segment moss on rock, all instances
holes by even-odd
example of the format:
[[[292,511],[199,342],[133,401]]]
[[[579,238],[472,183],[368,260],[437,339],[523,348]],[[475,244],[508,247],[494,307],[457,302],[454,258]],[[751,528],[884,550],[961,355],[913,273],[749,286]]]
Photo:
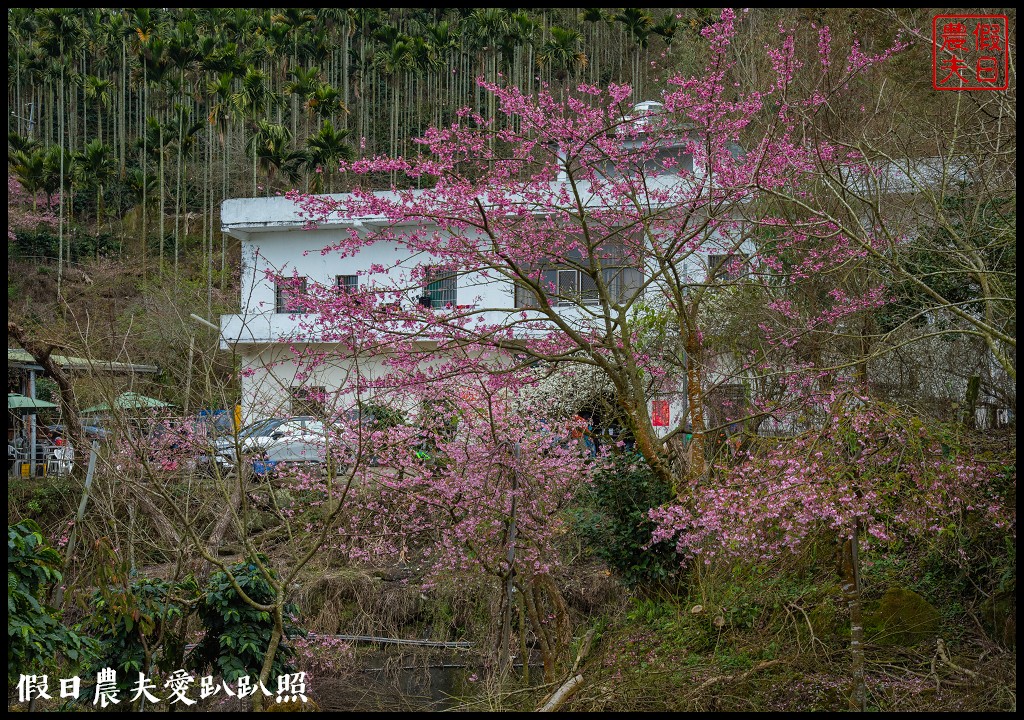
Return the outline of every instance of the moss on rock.
[[[914,591],[898,586],[888,588],[876,607],[865,614],[865,632],[868,640],[881,645],[896,645],[907,646],[914,645],[932,638],[936,635],[940,626],[940,615],[937,609],[923,597]]]

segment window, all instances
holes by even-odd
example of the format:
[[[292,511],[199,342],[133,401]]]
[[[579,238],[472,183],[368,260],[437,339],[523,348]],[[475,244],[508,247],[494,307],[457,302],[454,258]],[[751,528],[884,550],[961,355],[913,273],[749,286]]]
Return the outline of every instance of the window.
[[[579,304],[589,305],[598,304],[599,300],[597,282],[591,275],[575,269],[559,269],[553,270],[545,270],[543,274],[545,279],[545,287],[548,288],[553,286],[557,288],[557,297],[554,302],[558,306],[567,306]]]
[[[643,283],[643,278],[641,270],[635,267],[617,267],[603,269],[603,278],[610,296],[621,302],[639,291]]]
[[[557,267],[542,269],[537,278],[550,303],[562,307],[576,305],[598,305],[601,301],[595,276],[581,270]],[[632,267],[612,267],[601,270],[609,296],[619,302],[628,298],[639,289],[642,283],[642,274],[640,269]],[[537,307],[536,297],[532,290],[518,283],[515,289],[515,307],[520,308]]]
[[[289,389],[290,409],[291,415],[300,416],[323,417],[326,395],[325,386],[294,386]]]
[[[642,157],[638,157],[632,160],[610,161],[595,164],[595,169],[601,177],[611,180],[628,176],[635,176],[642,170],[647,177],[670,175],[682,175],[694,172],[694,161],[693,156],[684,146],[659,149],[654,157],[649,157],[641,163]]]
[[[359,284],[359,279],[358,275],[336,275],[336,288],[341,291],[350,292],[358,290]]]
[[[746,384],[740,383],[726,383],[705,390],[705,419],[707,427],[729,426],[727,431],[731,434],[740,431],[740,421],[751,413]]]
[[[305,296],[307,291],[307,277],[297,277],[296,278],[284,279],[275,283],[275,312],[279,314],[295,314],[308,312],[304,303]]]
[[[426,307],[441,308],[449,306],[453,307],[457,306],[457,276],[454,272],[432,267],[427,269],[424,276],[423,293],[420,301],[422,305]]]
[[[597,305],[602,302],[598,286],[596,271],[588,271],[588,267],[594,262],[599,261],[601,266],[601,278],[608,292],[608,298],[615,302],[627,300],[638,291],[642,285],[643,274],[638,259],[627,252],[625,235],[630,231],[624,229],[612,234],[591,255],[580,249],[573,249],[567,253],[564,261],[556,262],[543,260],[528,269],[534,281],[539,284],[548,302],[554,306]],[[537,307],[537,296],[526,284],[517,284],[515,290],[515,308]]]
[[[736,280],[746,274],[745,262],[747,257],[744,253],[729,253],[727,254],[712,254],[708,256],[708,279],[715,278],[726,280]]]

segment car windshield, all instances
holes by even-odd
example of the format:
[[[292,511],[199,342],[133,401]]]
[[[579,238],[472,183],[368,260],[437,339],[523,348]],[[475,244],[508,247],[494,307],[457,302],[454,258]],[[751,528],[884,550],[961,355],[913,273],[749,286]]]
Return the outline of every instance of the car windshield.
[[[240,431],[239,435],[241,438],[260,437],[269,435],[279,426],[285,421],[275,418],[262,420],[257,422]]]

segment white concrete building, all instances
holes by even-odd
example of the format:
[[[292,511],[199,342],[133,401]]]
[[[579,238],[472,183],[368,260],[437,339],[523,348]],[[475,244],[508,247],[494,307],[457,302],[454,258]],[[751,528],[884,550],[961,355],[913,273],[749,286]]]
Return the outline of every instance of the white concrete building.
[[[436,304],[479,313],[486,323],[500,323],[511,314],[520,315],[524,312],[540,317],[517,299],[511,282],[468,272],[427,284],[409,278],[417,267],[431,264],[431,258],[411,253],[397,242],[379,242],[366,246],[352,258],[324,251],[352,227],[351,223],[326,223],[313,230],[307,229],[293,202],[283,197],[225,200],[222,209],[222,230],[241,241],[242,257],[240,313],[221,317],[221,348],[237,351],[241,363],[243,420],[248,421],[261,417],[298,412],[302,403],[293,399],[296,388],[321,387],[328,392],[342,385],[345,374],[351,370],[350,363],[343,355],[327,352],[328,362],[306,377],[297,356],[304,351],[330,351],[335,340],[320,333],[313,316],[294,312],[296,306],[288,304],[288,291],[276,285],[271,275],[300,278],[307,289],[346,286],[405,287],[403,305],[412,305],[426,293]],[[578,271],[550,270],[547,280],[559,288],[574,284],[584,294]],[[565,317],[582,322],[587,309],[568,303],[556,310]],[[676,419],[684,409],[677,398],[668,412]],[[363,359],[360,373],[373,376],[376,367]],[[373,221],[363,221],[367,232],[373,230]],[[622,270],[625,283],[631,280],[624,275],[640,271]],[[385,273],[372,271],[384,267]]]
[[[330,352],[337,339],[315,326],[315,317],[295,312],[284,289],[276,287],[271,275],[294,277],[308,292],[314,288],[384,287],[404,290],[399,301],[407,307],[429,296],[434,306],[446,306],[480,315],[486,323],[504,323],[512,314],[540,317],[506,280],[471,272],[437,276],[432,283],[419,279],[423,266],[432,266],[434,259],[415,252],[395,241],[381,241],[366,245],[351,257],[324,250],[356,230],[365,237],[389,224],[381,217],[365,217],[358,220],[328,220],[309,230],[295,203],[284,197],[225,200],[221,208],[222,231],[241,241],[242,271],[240,313],[221,317],[221,347],[238,352],[242,371],[242,410],[245,423],[264,416],[294,413],[302,409],[301,387],[322,388],[328,393],[342,385],[352,363],[342,352]],[[597,300],[593,279],[575,269],[551,268],[543,272],[544,281],[557,289],[570,288],[580,300],[575,303],[557,303],[557,313],[574,322],[585,322]],[[662,187],[699,181],[700,171],[678,145],[664,150],[683,174],[664,174],[649,181]],[[685,393],[671,393],[663,399],[653,398],[652,414],[665,423],[656,429],[666,434],[683,417]],[[706,251],[690,254],[680,272],[700,282],[711,267],[723,265],[722,248],[708,247]],[[640,286],[643,275],[641,268],[620,268],[604,278],[616,281],[623,291]],[[327,362],[307,374],[298,357],[305,351],[327,352]],[[371,377],[381,368],[371,360],[362,359],[359,373]],[[657,111],[656,102],[637,106],[637,116]],[[397,236],[403,228],[390,226]],[[592,304],[587,295],[594,292]]]

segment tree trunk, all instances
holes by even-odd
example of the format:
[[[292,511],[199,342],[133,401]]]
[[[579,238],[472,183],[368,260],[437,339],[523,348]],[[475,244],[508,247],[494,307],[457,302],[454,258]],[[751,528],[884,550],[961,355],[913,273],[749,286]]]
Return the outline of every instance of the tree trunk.
[[[974,375],[969,378],[966,394],[963,422],[965,426],[971,429],[975,429],[976,425],[976,409],[980,393],[980,376]]]
[[[541,575],[531,578],[525,586],[520,583],[516,584],[517,589],[523,597],[534,634],[537,638],[542,657],[545,682],[554,682],[559,658],[566,649],[571,638],[571,627],[568,615],[568,608],[558,588],[548,576]]]
[[[61,295],[63,274],[64,238],[64,210],[66,201],[64,188],[65,168],[65,122],[66,112],[64,100],[64,72],[62,68],[60,83],[60,89],[58,106],[59,124],[60,170],[59,210],[58,225],[58,235],[59,241],[56,289],[58,301]],[[61,43],[61,53],[63,56],[63,43]]]
[[[705,404],[700,366],[700,345],[696,329],[691,327],[686,331],[686,347],[687,399],[692,435],[690,453],[691,460],[688,477],[693,480],[701,479],[706,473],[705,451],[706,431],[703,409]]]
[[[143,64],[143,81],[142,90],[143,100],[141,110],[142,114],[139,120],[139,126],[142,139],[142,147],[140,159],[140,166],[142,170],[142,236],[141,240],[142,248],[142,269],[143,279],[146,280],[148,249],[148,219],[147,215],[148,189],[147,185],[148,165],[146,121],[146,115],[148,111],[148,84],[145,64]]]
[[[120,132],[118,136],[119,148],[119,175],[122,179],[125,173],[126,163],[126,136],[127,100],[128,96],[127,85],[127,42],[122,38],[122,57],[121,55],[122,69],[120,87],[120,102],[118,110],[118,115],[120,128]]]
[[[228,507],[222,510],[220,515],[212,530],[207,542],[210,554],[215,556],[231,521],[236,517],[241,502],[242,490],[245,481],[244,473],[239,473],[236,479],[235,487],[228,503]]]
[[[164,204],[165,191],[164,164],[164,143],[163,136],[164,126],[162,120],[159,126],[159,172],[160,173],[159,184],[160,189],[159,194],[158,210],[159,216],[159,276],[162,281],[164,272],[165,221]]]
[[[182,126],[184,122],[183,114],[179,112],[178,145],[177,170],[176,177],[175,214],[174,257],[174,276],[176,281],[179,276],[180,227],[180,219],[182,200],[181,196],[182,174]]]
[[[152,499],[147,496],[145,488],[139,488],[136,497],[138,501],[148,513],[165,547],[178,548],[182,546],[182,538],[168,518],[166,513],[157,506]]]
[[[629,399],[623,399],[618,402],[623,408],[631,426],[629,429],[632,433],[638,450],[658,477],[670,487],[674,487],[678,484],[667,458],[660,440],[653,431],[646,409],[642,409],[632,405]]]
[[[515,555],[517,532],[517,496],[519,476],[514,467],[511,471],[511,490],[512,496],[510,512],[506,534],[506,541],[507,547],[505,575],[503,585],[501,634],[499,642],[499,655],[498,660],[499,674],[504,675],[510,667],[511,622],[515,569]],[[518,457],[518,448],[514,452]],[[529,662],[524,657],[524,663]]]
[[[31,354],[34,359],[58,385],[60,398],[60,405],[66,433],[70,438],[71,446],[78,449],[74,456],[77,464],[84,469],[89,457],[87,450],[90,446],[83,431],[77,407],[76,397],[70,379],[61,367],[52,359],[52,354],[57,347],[41,341],[30,338],[24,328],[15,322],[8,321],[8,334],[26,351]],[[30,452],[35,453],[35,449],[31,447]]]
[[[204,198],[205,202],[204,209],[207,214],[206,229],[205,233],[207,248],[206,256],[207,260],[207,307],[206,318],[212,318],[212,279],[214,258],[213,253],[214,194],[213,187],[213,173],[212,169],[214,154],[213,126],[209,126],[208,135],[206,173],[206,180],[204,188]]]
[[[279,598],[274,613],[274,626],[259,678],[260,683],[265,686],[269,681],[273,663],[278,648],[283,635],[283,621],[282,598]],[[263,707],[264,697],[261,691],[253,693],[253,712],[262,711]]]
[[[861,587],[859,561],[859,521],[855,520],[852,527],[852,536],[844,543],[842,555],[842,588],[849,607],[851,626],[851,665],[852,685],[849,704],[851,711],[866,711],[865,663],[863,642],[864,638],[861,598]]]
[[[542,658],[544,677],[545,682],[554,682],[554,656],[541,620],[540,614],[535,595],[535,587],[531,585],[527,588],[519,587],[520,593],[524,599],[531,624],[539,644]]]
[[[541,712],[554,712],[563,704],[567,701],[570,696],[576,691],[583,682],[584,679],[582,675],[575,675],[560,686],[550,697],[545,704],[536,711]]]

